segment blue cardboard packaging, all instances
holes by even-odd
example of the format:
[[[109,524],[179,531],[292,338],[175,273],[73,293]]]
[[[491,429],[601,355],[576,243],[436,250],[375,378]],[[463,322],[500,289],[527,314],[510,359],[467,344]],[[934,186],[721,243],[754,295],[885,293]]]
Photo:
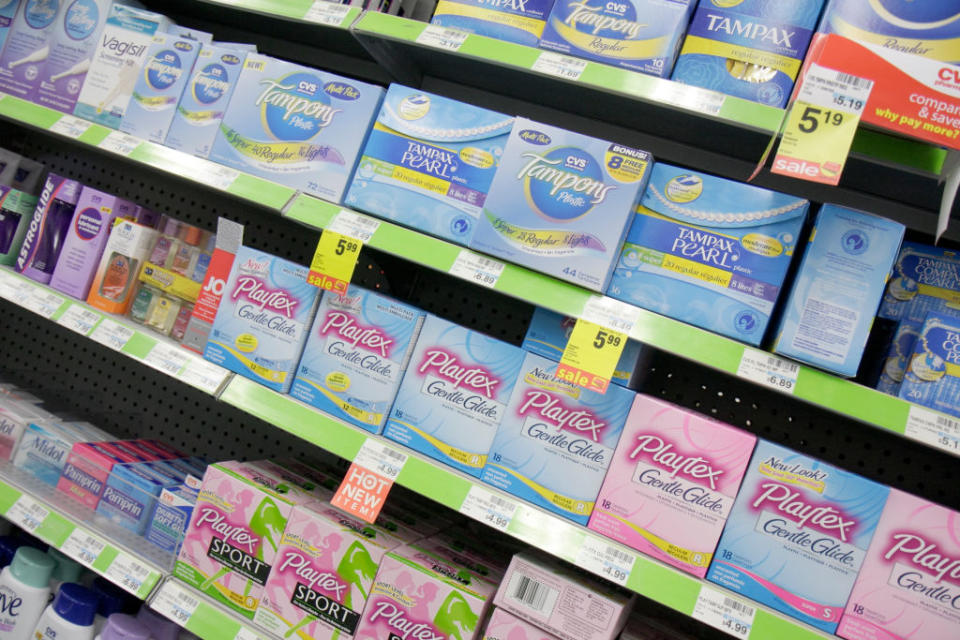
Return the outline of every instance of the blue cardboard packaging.
[[[536,47],[544,29],[546,20],[555,0],[438,0],[431,23],[464,31],[532,47]]]
[[[929,314],[924,322],[918,336],[899,390],[899,398],[955,416],[960,417],[960,317],[942,314]]]
[[[915,322],[922,322],[929,313],[953,312],[949,309],[960,310],[960,252],[913,242],[904,242],[901,248],[877,315],[881,318],[896,320],[906,319]]]
[[[898,396],[909,361],[913,353],[916,340],[924,323],[904,319],[899,322],[884,361],[883,367],[876,386],[877,390],[892,396]]]

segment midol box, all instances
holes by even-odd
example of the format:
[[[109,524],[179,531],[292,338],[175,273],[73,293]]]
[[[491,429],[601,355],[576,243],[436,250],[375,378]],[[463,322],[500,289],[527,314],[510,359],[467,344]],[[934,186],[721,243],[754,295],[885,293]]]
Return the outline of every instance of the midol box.
[[[532,47],[536,47],[543,32],[546,20],[555,0],[438,0],[431,23],[501,40]]]
[[[960,251],[913,242],[903,242],[880,306],[877,317],[896,320],[906,319],[915,322],[922,322],[928,313],[960,312]]]
[[[923,323],[904,319],[899,322],[885,359],[882,371],[877,383],[876,389],[889,395],[898,396],[900,387],[910,360],[913,354],[916,340],[921,331]]]
[[[427,315],[386,425],[384,431],[385,436],[472,475],[480,476],[518,375],[524,354],[521,349],[432,315]]]
[[[613,297],[756,346],[761,342],[779,296],[800,235],[809,205],[808,200],[657,162],[627,235],[607,294]]]
[[[6,41],[0,53],[0,91],[28,100],[32,99],[48,61],[50,50],[50,42],[62,18],[66,3],[61,0],[23,0],[6,35]]]
[[[840,637],[850,640],[895,640],[903,638],[954,638],[960,636],[960,617],[956,608],[960,597],[960,513],[892,488],[886,505],[837,632]]]
[[[519,375],[492,445],[481,477],[484,482],[505,490],[533,504],[585,525],[594,509],[595,500],[612,459],[635,395],[632,391],[615,385],[600,393],[583,388],[556,377],[557,362],[529,352],[524,358]]]
[[[40,419],[31,420],[25,429],[13,460],[15,466],[29,473],[41,481],[53,487],[57,485],[69,453],[74,444],[88,440],[84,435],[69,429],[66,425],[62,426],[59,420],[44,417]]]
[[[393,83],[387,93],[354,175],[344,204],[460,244],[468,244],[484,206],[490,186],[499,165],[514,118],[499,113]]]
[[[330,414],[375,433],[381,431],[394,400],[425,314],[416,308],[351,284],[343,297],[329,292],[323,296],[289,394]]]
[[[637,394],[598,497],[589,527],[605,536],[699,577],[705,576],[756,442],[755,436],[729,425],[649,396]]]
[[[770,442],[759,440],[708,572],[707,579],[758,602],[827,632],[835,631],[875,531],[889,491],[887,487]]]
[[[682,38],[695,4],[695,0],[625,0],[621,2],[606,2],[602,0],[556,0],[540,40],[539,47],[662,77],[669,77]]]
[[[903,225],[885,218],[831,204],[824,204],[819,213],[783,311],[773,346],[775,352],[845,376],[855,376],[857,371],[873,320],[905,230]]]
[[[605,291],[634,206],[647,181],[652,158],[648,152],[582,135],[517,117],[470,247],[595,291]]]
[[[818,19],[824,0],[791,0],[787,2],[770,2],[766,0],[701,0],[694,15],[671,78],[677,81],[777,107],[785,106],[791,94]]]
[[[908,359],[908,365],[899,390],[899,397],[914,403],[960,417],[960,317],[943,314],[928,314],[915,341],[912,353]]]
[[[4,185],[0,185],[0,265],[10,266],[16,261],[37,203],[37,197]]]
[[[245,59],[239,79],[220,126],[209,157],[216,162],[292,187],[336,203],[341,201],[371,125],[383,96],[382,88],[251,52]]]
[[[284,392],[289,390],[316,310],[320,289],[307,283],[308,268],[248,247],[240,247],[235,257],[204,353],[206,359],[254,380],[272,389]]]

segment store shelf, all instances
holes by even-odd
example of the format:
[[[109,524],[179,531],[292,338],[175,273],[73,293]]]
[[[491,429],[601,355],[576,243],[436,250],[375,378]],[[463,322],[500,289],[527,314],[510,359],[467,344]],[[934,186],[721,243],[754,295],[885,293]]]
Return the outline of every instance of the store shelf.
[[[185,349],[175,342],[140,327],[127,319],[107,314],[3,267],[0,271],[0,297],[125,355],[207,393],[215,396],[232,374],[226,370],[205,360],[199,355]]]
[[[69,499],[55,489],[7,462],[0,462],[0,512],[10,521],[141,599],[146,599],[163,575],[169,574],[174,558],[146,541],[98,514]]]
[[[150,607],[187,630],[206,640],[271,640],[274,636],[256,627],[248,620],[244,619],[229,611],[221,604],[170,576],[156,591],[149,601]]]

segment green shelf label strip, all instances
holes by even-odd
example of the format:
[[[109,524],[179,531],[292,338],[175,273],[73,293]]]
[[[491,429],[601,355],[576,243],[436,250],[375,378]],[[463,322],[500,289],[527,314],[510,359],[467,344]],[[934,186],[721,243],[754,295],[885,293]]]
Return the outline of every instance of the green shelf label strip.
[[[161,586],[150,599],[149,606],[153,609],[187,630],[206,640],[269,640],[272,635],[258,629],[248,621],[239,618],[226,610],[223,606],[174,578],[170,577]]]

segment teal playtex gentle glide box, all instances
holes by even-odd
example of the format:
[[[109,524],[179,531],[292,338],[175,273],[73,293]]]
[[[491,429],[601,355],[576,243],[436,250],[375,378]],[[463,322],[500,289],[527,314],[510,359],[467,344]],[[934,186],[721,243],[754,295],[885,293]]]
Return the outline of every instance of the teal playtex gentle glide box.
[[[748,343],[759,346],[769,322],[801,234],[809,203],[803,199],[657,162],[627,235],[607,295]]]
[[[605,291],[634,206],[647,181],[652,158],[648,152],[601,140],[517,117],[492,185],[470,247],[596,291]]]
[[[239,80],[221,124],[209,157],[216,162],[286,185],[337,203],[341,201],[372,122],[375,117],[384,93],[382,88],[258,54],[247,54]]]
[[[198,55],[194,69],[177,107],[164,144],[169,147],[206,158],[209,153],[225,111],[233,94],[247,52],[233,48],[215,45],[204,45]]]
[[[248,247],[240,247],[232,266],[204,353],[205,358],[232,371],[239,373],[277,391],[288,392],[317,307],[320,289],[307,283],[308,268]]]
[[[926,319],[916,339],[906,372],[899,390],[899,397],[917,404],[960,417],[960,317],[941,314],[929,314]]]
[[[524,354],[521,349],[429,314],[425,320],[384,431],[385,436],[472,475],[480,476],[518,375]]]
[[[352,180],[345,204],[370,213],[460,244],[467,244],[471,238],[502,156],[514,119],[499,113],[393,83],[389,88]]]
[[[123,131],[159,144],[164,142],[183,92],[201,48],[201,44],[194,40],[161,33],[155,35],[146,55],[143,67],[134,86],[132,94],[119,128]]]
[[[520,373],[492,446],[481,478],[484,482],[505,490],[531,503],[586,526],[635,396],[632,391],[613,385],[603,394],[582,388],[555,377],[558,362],[528,352],[524,359]]]
[[[902,246],[877,315],[881,318],[897,320],[905,319],[915,322],[922,322],[928,313],[960,313],[960,252],[913,242],[904,242]]]
[[[886,356],[881,374],[876,385],[877,390],[889,395],[898,396],[901,385],[910,359],[913,353],[916,340],[922,328],[922,322],[915,322],[908,320],[901,320],[898,325]]]
[[[884,218],[827,203],[820,210],[783,312],[773,347],[775,352],[841,375],[852,377],[856,374],[873,320],[905,230],[903,225]]]

